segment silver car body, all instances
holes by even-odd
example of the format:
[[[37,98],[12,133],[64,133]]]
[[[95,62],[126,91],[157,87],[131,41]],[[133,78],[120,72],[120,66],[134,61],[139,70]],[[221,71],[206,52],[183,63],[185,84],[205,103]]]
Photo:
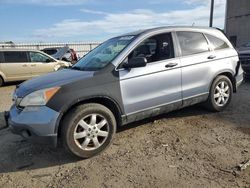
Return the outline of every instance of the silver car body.
[[[15,101],[6,118],[7,121],[14,133],[24,135],[27,131],[30,138],[34,138],[41,137],[47,141],[50,139],[56,144],[58,134],[63,117],[75,106],[81,104],[88,103],[89,101],[106,105],[115,114],[120,125],[122,125],[142,119],[154,116],[191,105],[207,101],[211,86],[213,82],[221,73],[231,80],[234,93],[243,80],[243,71],[240,64],[237,52],[221,31],[213,28],[183,27],[165,27],[146,30],[123,35],[115,38],[136,36],[107,66],[97,71],[75,69],[80,61],[70,69],[59,71],[27,81],[16,88],[14,101]],[[127,69],[119,65],[124,63],[129,54],[139,46],[145,39],[163,33],[171,34],[173,40],[174,56],[173,58],[147,63],[146,66]],[[208,47],[206,52],[186,56],[182,54],[177,33],[180,31],[200,33],[205,37]],[[54,87],[60,87],[59,91],[45,105],[33,107],[29,106],[21,107],[20,103],[24,98],[37,91]],[[207,38],[206,34],[216,37],[226,43],[227,47],[222,49],[216,50]],[[83,58],[88,58],[88,55]]]
[[[173,33],[179,31],[189,31],[212,35],[221,39],[227,43],[230,48],[214,51],[210,44],[210,51],[208,52],[187,56],[183,56],[176,54],[178,57],[172,59],[155,62],[149,64],[145,67],[133,69],[130,71],[123,69],[118,70],[120,73],[120,79],[122,97],[126,114],[131,114],[148,109],[154,108],[158,106],[163,106],[167,104],[172,104],[181,105],[183,99],[184,107],[198,101],[204,101],[208,97],[211,84],[216,76],[223,72],[229,72],[234,76],[236,73],[236,67],[239,60],[237,52],[224,34],[220,31],[216,29],[184,27],[169,27],[151,30],[135,40],[130,45],[124,52],[119,55],[113,63],[117,67],[129,53],[139,44],[145,39],[158,34],[172,32],[173,38],[177,38]],[[240,68],[239,76],[235,78],[238,86],[241,83],[243,79],[242,69]],[[165,68],[165,65],[170,63],[177,63],[178,65],[173,68]],[[174,47],[178,52],[178,47]],[[166,82],[166,80],[171,80],[171,82]]]

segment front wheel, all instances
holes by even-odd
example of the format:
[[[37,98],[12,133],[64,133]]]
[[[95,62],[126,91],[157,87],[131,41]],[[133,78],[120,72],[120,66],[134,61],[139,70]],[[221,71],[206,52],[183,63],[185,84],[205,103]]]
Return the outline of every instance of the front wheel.
[[[79,157],[84,158],[89,158],[96,155],[103,151],[109,146],[116,131],[116,122],[115,118],[113,114],[109,109],[102,105],[94,103],[90,103],[77,107],[68,114],[62,123],[62,140],[65,148],[73,154]]]
[[[214,81],[210,89],[210,93],[208,98],[206,104],[205,104],[208,109],[216,112],[224,110],[229,104],[231,101],[233,92],[233,88],[231,80],[227,77],[222,75],[220,76],[218,76]]]

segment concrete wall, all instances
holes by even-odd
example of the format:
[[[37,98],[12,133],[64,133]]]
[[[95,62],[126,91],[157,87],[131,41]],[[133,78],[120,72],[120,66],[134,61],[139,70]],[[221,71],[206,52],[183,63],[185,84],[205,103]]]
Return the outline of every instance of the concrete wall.
[[[236,44],[237,47],[247,42],[250,42],[250,0],[227,0],[226,22],[226,28],[225,26],[227,36],[232,39],[234,35],[235,36],[237,37]]]

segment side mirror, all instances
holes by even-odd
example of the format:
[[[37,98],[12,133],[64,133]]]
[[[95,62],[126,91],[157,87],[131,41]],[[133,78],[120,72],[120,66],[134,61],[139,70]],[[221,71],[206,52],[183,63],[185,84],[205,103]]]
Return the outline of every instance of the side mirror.
[[[52,61],[50,59],[46,59],[46,63],[48,63]]]
[[[145,67],[147,63],[147,59],[144,57],[135,57],[131,59],[128,61],[128,63],[123,64],[123,68],[127,69],[130,68]]]

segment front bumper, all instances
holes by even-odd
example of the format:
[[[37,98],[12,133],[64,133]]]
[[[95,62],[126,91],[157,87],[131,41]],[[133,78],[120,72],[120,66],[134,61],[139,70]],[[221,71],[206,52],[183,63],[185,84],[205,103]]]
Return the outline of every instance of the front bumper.
[[[245,75],[248,75],[249,77],[250,73],[250,54],[240,54],[240,56],[239,56],[242,67],[245,73]]]
[[[14,134],[18,134],[29,140],[33,142],[40,143],[49,144],[55,146],[57,145],[57,133],[55,133],[55,128],[57,119],[59,115],[59,113],[45,106],[33,107],[27,107],[22,110],[18,109],[15,105],[13,105],[8,113],[6,113],[5,119],[6,117],[7,124],[10,128],[10,129]]]
[[[242,83],[244,79],[244,72],[243,72],[237,76],[236,77],[236,88],[238,88]]]

